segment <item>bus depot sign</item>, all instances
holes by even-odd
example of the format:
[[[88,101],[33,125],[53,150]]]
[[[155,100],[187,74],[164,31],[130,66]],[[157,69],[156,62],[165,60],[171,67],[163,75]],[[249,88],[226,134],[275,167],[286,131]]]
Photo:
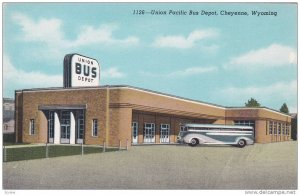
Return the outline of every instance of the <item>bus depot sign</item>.
[[[100,66],[97,60],[84,56],[77,54],[67,54],[64,59],[64,88],[73,87],[95,86],[99,86],[100,74]]]

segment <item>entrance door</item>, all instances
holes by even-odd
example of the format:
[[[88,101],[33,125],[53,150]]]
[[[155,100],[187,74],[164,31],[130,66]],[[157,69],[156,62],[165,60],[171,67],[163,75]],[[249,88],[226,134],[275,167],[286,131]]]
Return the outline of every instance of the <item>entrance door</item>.
[[[61,114],[61,143],[70,143],[70,111],[62,111]]]
[[[136,122],[132,122],[132,142],[133,144],[137,144],[138,142],[138,123]]]
[[[160,133],[160,143],[169,143],[169,124],[161,124]]]
[[[79,144],[83,143],[84,129],[84,112],[85,111],[82,110],[78,111],[78,116],[77,131],[76,136],[77,138],[76,143]]]
[[[154,123],[145,123],[144,128],[144,143],[155,143],[155,127]]]

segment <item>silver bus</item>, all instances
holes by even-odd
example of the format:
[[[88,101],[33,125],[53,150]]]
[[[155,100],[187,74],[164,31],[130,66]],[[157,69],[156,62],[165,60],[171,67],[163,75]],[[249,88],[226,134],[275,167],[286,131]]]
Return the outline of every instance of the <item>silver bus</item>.
[[[182,124],[179,134],[177,138],[177,142],[187,144],[191,146],[195,146],[199,144],[223,144],[234,145],[242,148],[247,145],[254,144],[254,140],[253,127],[249,126],[227,125],[203,124]]]

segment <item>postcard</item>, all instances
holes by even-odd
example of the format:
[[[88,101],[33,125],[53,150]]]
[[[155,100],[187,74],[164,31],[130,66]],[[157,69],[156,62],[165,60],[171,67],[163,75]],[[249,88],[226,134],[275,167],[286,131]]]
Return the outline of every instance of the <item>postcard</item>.
[[[7,2],[2,4],[3,50],[3,150],[2,167],[3,189],[6,194],[18,194],[18,190],[62,190],[101,190],[204,190],[200,193],[224,193],[216,190],[236,190],[244,194],[295,194],[298,187],[297,142],[297,109],[298,3],[202,3],[198,2],[148,3],[134,2],[120,3],[57,3],[13,3]]]

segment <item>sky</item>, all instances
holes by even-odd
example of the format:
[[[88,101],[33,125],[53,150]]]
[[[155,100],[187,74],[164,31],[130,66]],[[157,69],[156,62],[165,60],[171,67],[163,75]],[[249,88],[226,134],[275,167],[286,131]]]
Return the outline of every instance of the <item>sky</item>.
[[[129,85],[210,103],[226,106],[243,106],[250,98],[254,98],[263,106],[278,110],[284,102],[288,105],[290,112],[297,112],[297,5],[285,3],[3,3],[3,50],[2,54],[3,76],[3,96],[14,98],[14,90],[45,87],[63,87],[63,59],[66,54],[77,53],[97,59],[101,66],[100,79],[100,85]],[[242,12],[247,15],[229,15]],[[167,14],[152,14],[151,12],[162,13]]]

